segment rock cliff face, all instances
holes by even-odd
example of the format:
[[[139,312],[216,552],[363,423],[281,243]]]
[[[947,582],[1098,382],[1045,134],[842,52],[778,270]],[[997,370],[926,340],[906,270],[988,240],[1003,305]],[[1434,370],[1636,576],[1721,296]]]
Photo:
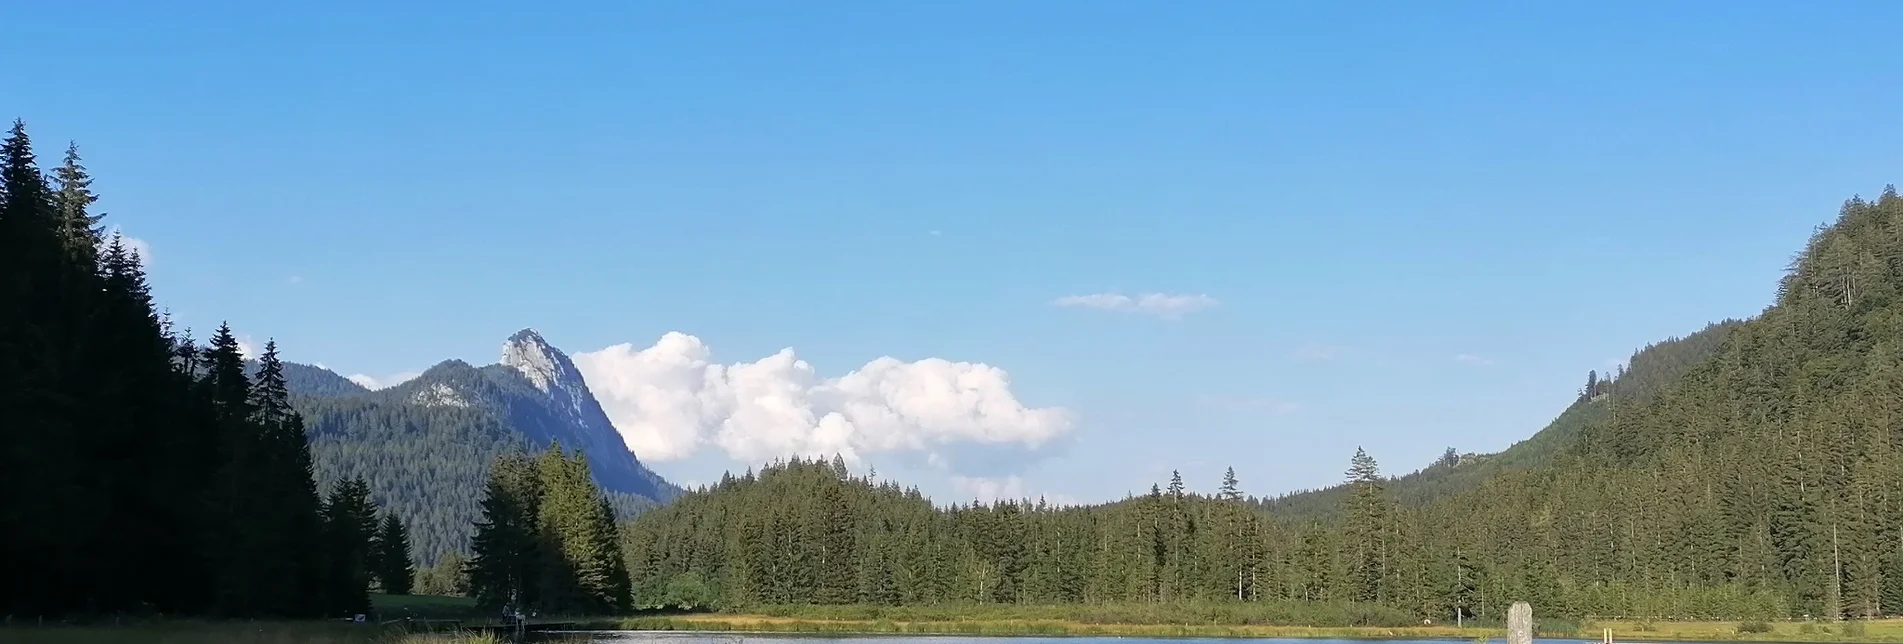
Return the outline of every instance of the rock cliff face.
[[[287,365],[295,405],[305,417],[320,485],[328,486],[338,479],[360,476],[371,484],[373,499],[411,524],[417,555],[428,562],[446,551],[464,549],[479,507],[490,460],[509,449],[540,450],[557,441],[566,450],[584,453],[596,480],[623,519],[680,495],[681,490],[646,468],[625,444],[569,357],[531,329],[524,329],[503,342],[500,363],[478,367],[456,359],[441,362],[410,381],[373,392],[319,366]]]
[[[681,491],[646,469],[628,449],[576,367],[567,355],[551,345],[532,329],[523,329],[510,337],[503,345],[500,365],[514,370],[540,395],[540,399],[523,404],[510,404],[513,419],[526,430],[542,429],[529,434],[539,448],[556,439],[569,450],[579,449],[586,455],[598,481],[607,489],[631,493],[664,502],[671,499]]]

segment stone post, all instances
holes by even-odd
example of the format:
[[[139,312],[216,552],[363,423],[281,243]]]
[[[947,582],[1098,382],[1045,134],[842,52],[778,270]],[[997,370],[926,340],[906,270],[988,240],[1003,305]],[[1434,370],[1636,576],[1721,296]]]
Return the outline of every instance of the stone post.
[[[1507,633],[1506,644],[1533,644],[1533,632],[1532,611],[1530,605],[1525,602],[1516,602],[1510,608],[1507,620]]]

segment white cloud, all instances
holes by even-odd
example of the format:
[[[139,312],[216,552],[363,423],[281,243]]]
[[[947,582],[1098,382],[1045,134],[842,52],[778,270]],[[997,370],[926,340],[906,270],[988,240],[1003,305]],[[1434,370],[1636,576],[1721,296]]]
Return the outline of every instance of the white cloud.
[[[256,358],[259,354],[259,349],[250,336],[246,335],[241,335],[236,338],[239,351],[242,357],[249,359]]]
[[[119,237],[123,246],[134,253],[143,269],[150,266],[152,257],[150,244],[144,240],[124,234],[122,230],[116,226],[103,234],[101,249],[108,247],[111,240],[115,235]]]
[[[141,267],[149,267],[152,261],[152,251],[149,243],[137,237],[124,236],[123,243],[127,248],[133,252],[138,259]]]
[[[1458,354],[1452,358],[1457,362],[1469,365],[1478,366],[1490,366],[1494,364],[1494,361],[1483,357],[1464,353]]]
[[[1059,493],[1047,493],[1038,495],[1049,505],[1057,507],[1070,507],[1084,505],[1083,501],[1077,498],[1067,495]]]
[[[1033,493],[1020,476],[985,477],[950,476],[954,497],[934,500],[940,504],[967,503],[973,501],[992,503],[1000,501],[1028,501],[1034,504],[1041,498],[1048,506],[1063,507],[1083,505],[1082,501],[1074,497],[1059,493]]]
[[[952,476],[950,480],[958,498],[945,501],[960,503],[971,500],[975,500],[988,503],[1003,500],[1017,500],[1025,498],[1025,485],[1019,476],[993,477],[978,477]]]
[[[751,363],[717,364],[705,343],[693,336],[671,331],[645,350],[624,343],[572,358],[631,450],[645,461],[681,460],[703,449],[717,449],[734,459],[756,463],[787,456],[840,456],[857,465],[876,453],[902,454],[922,458],[929,466],[950,468],[954,453],[972,447],[1035,451],[1067,435],[1073,426],[1070,412],[1061,408],[1032,409],[1016,400],[1005,371],[983,364],[931,359],[907,362],[884,356],[838,378],[822,378],[789,348]]]
[[[362,374],[355,374],[347,376],[348,379],[368,389],[379,390],[397,385],[419,376],[421,372],[403,372],[381,378]]]
[[[1052,306],[1143,313],[1166,319],[1179,319],[1187,314],[1217,306],[1218,300],[1205,294],[1181,294],[1145,293],[1134,297],[1114,292],[1064,296],[1051,301]]]

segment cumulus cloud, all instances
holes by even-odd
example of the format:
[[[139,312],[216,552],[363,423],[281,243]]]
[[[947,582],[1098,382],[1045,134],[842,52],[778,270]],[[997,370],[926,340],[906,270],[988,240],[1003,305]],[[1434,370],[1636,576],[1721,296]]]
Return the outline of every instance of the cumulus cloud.
[[[116,226],[104,233],[101,240],[100,249],[108,247],[111,241],[115,236],[119,238],[123,246],[134,253],[138,260],[141,267],[149,267],[151,263],[151,246],[144,240],[124,234],[122,230]]]
[[[754,362],[716,363],[707,345],[692,335],[670,332],[646,349],[623,343],[572,357],[630,449],[642,459],[660,461],[683,459],[703,449],[715,449],[738,461],[759,462],[787,456],[840,456],[856,464],[875,454],[898,454],[923,459],[927,465],[949,470],[957,455],[975,446],[1034,452],[1064,438],[1072,428],[1072,414],[1063,408],[1029,408],[1016,399],[1005,371],[985,364],[929,359],[910,362],[881,357],[841,377],[824,378],[788,348]]]
[[[236,338],[239,351],[242,357],[249,359],[256,358],[259,354],[258,348],[249,335],[242,335]]]
[[[964,503],[970,501],[989,503],[1001,501],[1035,501],[1042,499],[1047,505],[1061,507],[1082,505],[1081,501],[1068,495],[1053,493],[1031,493],[1021,477],[1014,476],[984,477],[952,476],[950,480],[955,496],[949,499],[941,499],[940,503]]]
[[[384,377],[375,377],[364,374],[355,374],[347,376],[348,379],[368,389],[379,390],[397,385],[419,376],[421,372],[402,372]]]
[[[1495,364],[1493,360],[1478,356],[1464,353],[1458,354],[1452,358],[1457,362],[1464,364],[1476,366],[1489,366]]]
[[[1051,302],[1053,306],[1139,313],[1151,315],[1165,319],[1178,319],[1187,314],[1217,306],[1218,300],[1205,294],[1181,294],[1145,293],[1134,297],[1114,292],[1059,297]]]
[[[961,497],[956,501],[975,500],[988,503],[1001,500],[1016,500],[1025,498],[1025,485],[1019,476],[995,477],[978,477],[952,476],[951,481],[954,490]]]

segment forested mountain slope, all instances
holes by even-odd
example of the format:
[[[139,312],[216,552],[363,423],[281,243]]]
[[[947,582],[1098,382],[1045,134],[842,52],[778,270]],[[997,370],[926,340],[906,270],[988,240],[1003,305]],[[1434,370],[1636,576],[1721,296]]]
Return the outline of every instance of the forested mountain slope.
[[[492,459],[510,449],[538,451],[553,443],[586,454],[594,476],[624,519],[678,494],[679,489],[648,470],[627,449],[568,358],[528,329],[505,341],[502,363],[478,368],[458,360],[444,361],[404,384],[373,392],[358,387],[354,394],[336,382],[357,385],[319,368],[300,365],[304,377],[292,380],[296,408],[305,417],[320,483],[361,476],[371,485],[374,500],[409,523],[418,560],[428,563],[449,550],[465,550]]]
[[[1506,468],[1524,468],[1544,463],[1584,433],[1585,428],[1606,422],[1614,397],[1630,403],[1650,396],[1714,354],[1742,321],[1727,320],[1715,323],[1685,337],[1675,337],[1640,348],[1616,372],[1602,375],[1591,371],[1579,397],[1538,433],[1495,454],[1460,454],[1452,448],[1441,458],[1424,468],[1386,482],[1391,496],[1404,507],[1417,507],[1453,493],[1470,489]],[[1318,490],[1301,491],[1253,502],[1277,517],[1300,518],[1327,516],[1339,510],[1350,489],[1347,483]]]
[[[290,389],[295,395],[325,398],[347,396],[368,393],[370,390],[343,376],[322,367],[289,362],[281,363],[284,377]],[[261,365],[258,360],[247,358],[244,363],[248,377],[255,377]]]
[[[1776,304],[1752,321],[1728,323],[1639,353],[1627,375],[1598,385],[1540,436],[1489,460],[1448,469],[1476,469],[1469,483],[1443,473],[1444,492],[1399,498],[1365,454],[1356,454],[1333,512],[1278,519],[1246,501],[1232,478],[1213,499],[1184,493],[1179,481],[1140,497],[1098,506],[1059,509],[1024,503],[934,509],[914,492],[848,477],[840,467],[796,462],[730,480],[638,518],[625,529],[630,572],[646,603],[656,603],[655,589],[703,587],[726,603],[1088,602],[1206,600],[1355,602],[1440,620],[1461,613],[1499,619],[1510,601],[1529,601],[1545,615],[1755,618],[1897,614],[1903,609],[1903,330],[1903,200],[1888,188],[1877,200],[1846,202],[1835,225],[1817,231],[1778,286]]]

